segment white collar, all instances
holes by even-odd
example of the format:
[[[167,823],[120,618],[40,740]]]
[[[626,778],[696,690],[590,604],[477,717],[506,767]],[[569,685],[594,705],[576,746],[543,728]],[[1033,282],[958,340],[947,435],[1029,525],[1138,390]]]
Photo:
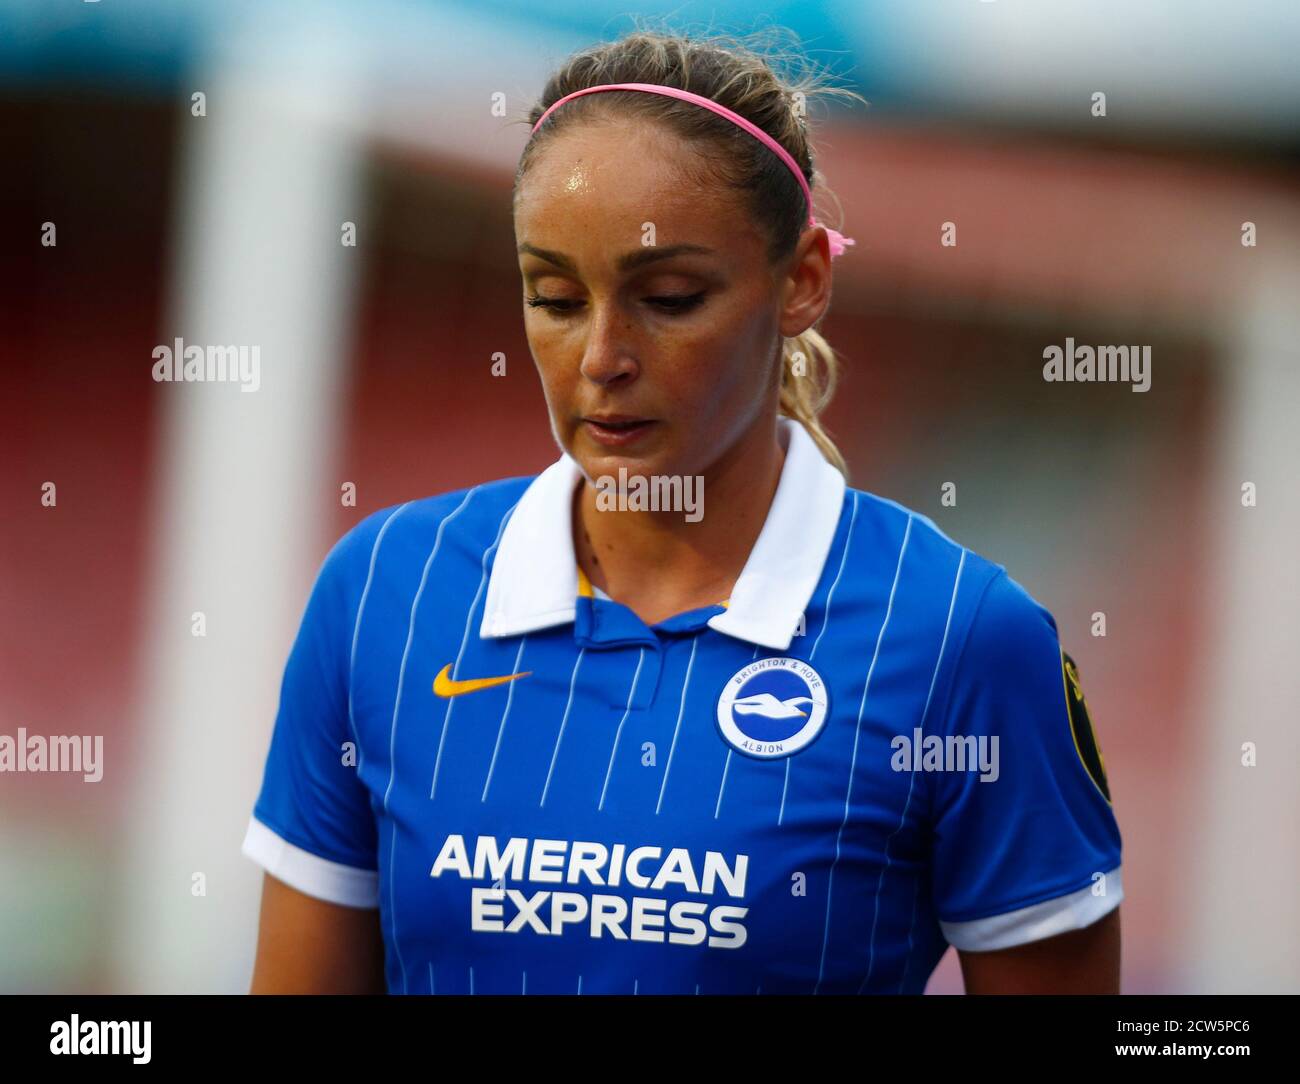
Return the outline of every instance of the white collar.
[[[823,455],[802,424],[779,415],[777,432],[786,452],[778,487],[760,534],[731,593],[727,608],[707,622],[714,630],[775,650],[787,650],[819,580],[840,518],[846,486],[844,477]],[[575,620],[578,572],[572,539],[572,494],[583,472],[568,452],[530,482],[504,529],[491,572],[480,637],[510,637]]]

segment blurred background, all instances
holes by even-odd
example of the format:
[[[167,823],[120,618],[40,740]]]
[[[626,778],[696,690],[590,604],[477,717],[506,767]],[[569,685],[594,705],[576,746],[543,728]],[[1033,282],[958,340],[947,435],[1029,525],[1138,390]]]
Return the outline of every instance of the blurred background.
[[[851,483],[927,513],[952,537],[1000,563],[1056,616],[1064,647],[1077,659],[1106,761],[1124,842],[1124,989],[1128,992],[1300,991],[1300,726],[1300,491],[1300,16],[1292,0],[1223,3],[1127,0],[640,4],[602,0],[314,3],[229,0],[8,0],[0,15],[0,734],[103,735],[104,777],[0,772],[0,992],[239,992],[250,978],[261,871],[238,852],[260,779],[285,658],[321,558],[350,524],[391,503],[544,468],[558,456],[523,332],[509,193],[530,104],[566,54],[662,14],[683,32],[790,28],[810,58],[869,99],[870,109],[813,109],[825,216],[858,242],[836,266],[834,305],[822,328],[846,367],[826,423],[852,466]],[[1043,349],[1074,342],[1151,346],[1151,388],[1044,381]],[[154,381],[154,349],[175,342],[260,345],[261,387]],[[951,950],[929,984],[933,993],[962,989]]]

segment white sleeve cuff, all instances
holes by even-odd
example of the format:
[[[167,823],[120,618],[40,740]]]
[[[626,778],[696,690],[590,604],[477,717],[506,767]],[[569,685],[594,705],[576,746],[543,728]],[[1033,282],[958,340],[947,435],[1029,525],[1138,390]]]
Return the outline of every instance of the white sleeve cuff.
[[[242,853],[278,879],[305,894],[333,903],[356,908],[378,908],[378,871],[359,868],[328,860],[292,844],[252,816],[241,849]]]
[[[965,951],[991,951],[1029,943],[1092,925],[1119,905],[1123,898],[1120,866],[1105,875],[1105,895],[1095,895],[1091,884],[1072,893],[1013,911],[964,922],[940,922],[941,930],[946,940],[957,949]]]

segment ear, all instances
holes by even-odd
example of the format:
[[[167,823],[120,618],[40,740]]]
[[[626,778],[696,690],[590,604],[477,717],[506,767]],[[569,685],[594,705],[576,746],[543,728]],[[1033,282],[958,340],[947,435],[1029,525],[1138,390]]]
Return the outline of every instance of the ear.
[[[832,282],[830,244],[825,226],[808,226],[802,234],[790,259],[782,285],[783,297],[779,329],[784,337],[791,338],[800,334],[816,324],[830,304]]]

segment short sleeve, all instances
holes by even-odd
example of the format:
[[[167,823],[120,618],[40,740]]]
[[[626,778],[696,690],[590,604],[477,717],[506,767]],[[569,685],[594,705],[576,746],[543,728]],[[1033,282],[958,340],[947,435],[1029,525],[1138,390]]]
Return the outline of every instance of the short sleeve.
[[[370,548],[362,553],[362,524],[337,543],[320,567],[284,669],[278,708],[260,790],[241,850],[244,854],[280,880],[311,896],[351,907],[378,907],[378,891],[376,823],[367,791],[357,772],[358,758],[349,712],[348,680],[354,624]]]
[[[985,589],[953,672],[943,725],[945,743],[980,756],[980,769],[930,773],[934,899],[942,933],[960,950],[985,951],[1020,945],[1091,925],[1121,903],[1121,840],[1102,760],[1075,664],[1062,650],[1053,617],[1000,569]]]

